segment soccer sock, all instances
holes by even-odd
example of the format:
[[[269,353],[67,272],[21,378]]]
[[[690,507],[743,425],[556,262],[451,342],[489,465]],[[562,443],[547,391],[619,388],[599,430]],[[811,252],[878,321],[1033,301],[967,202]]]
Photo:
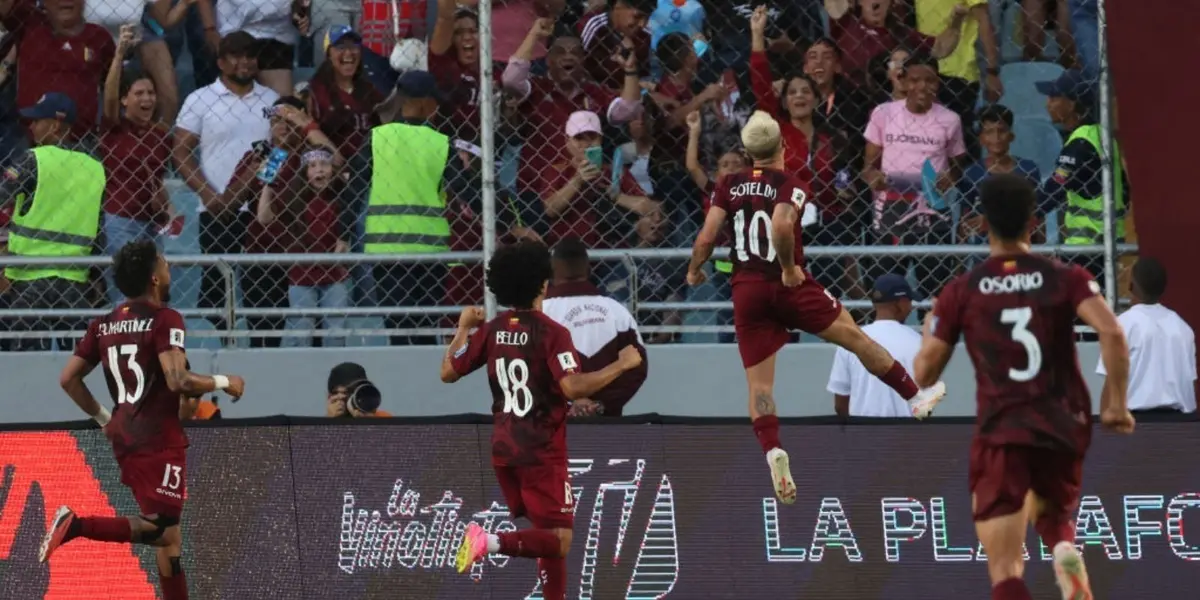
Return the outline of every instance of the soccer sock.
[[[915,383],[906,370],[898,361],[894,361],[892,365],[886,373],[878,378],[899,394],[906,400],[910,400],[918,394],[919,390]]]
[[[529,558],[557,557],[560,552],[560,542],[556,533],[549,529],[530,529],[513,532],[509,532],[497,534],[499,545],[499,552],[504,555]]]
[[[132,539],[131,527],[128,519],[124,517],[82,517],[77,519],[69,526],[64,542],[77,537],[106,542],[131,543]]]
[[[543,586],[542,592],[544,600],[565,600],[567,575],[566,568],[566,561],[561,558],[542,558],[538,560],[539,572]]]
[[[164,575],[160,573],[159,577],[163,600],[188,600],[188,594],[186,580],[184,573],[181,569],[176,574],[169,576]]]
[[[1075,542],[1075,526],[1073,520],[1068,517],[1051,517],[1043,516],[1036,519],[1034,527],[1036,531],[1047,546],[1053,550],[1059,542]]]
[[[1022,578],[1009,578],[993,586],[991,596],[992,600],[1032,600],[1032,597]]]
[[[773,415],[765,415],[759,417],[753,421],[753,428],[764,454],[775,448],[780,447],[779,436],[779,422],[777,416]]]

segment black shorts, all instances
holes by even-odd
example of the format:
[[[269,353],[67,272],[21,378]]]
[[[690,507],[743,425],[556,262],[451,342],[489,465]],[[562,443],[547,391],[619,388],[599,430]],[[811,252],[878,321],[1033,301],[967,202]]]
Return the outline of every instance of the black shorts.
[[[271,38],[259,38],[257,46],[258,70],[292,70],[295,62],[295,46],[287,44]]]

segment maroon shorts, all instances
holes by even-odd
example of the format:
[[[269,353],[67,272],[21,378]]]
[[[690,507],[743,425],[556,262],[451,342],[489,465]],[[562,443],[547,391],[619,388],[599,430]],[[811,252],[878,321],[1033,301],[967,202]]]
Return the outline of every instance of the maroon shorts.
[[[1073,453],[1021,446],[990,444],[975,439],[971,447],[969,474],[969,483],[973,498],[973,515],[976,522],[1019,512],[1024,505],[1027,493],[1031,489],[1044,503],[1044,516],[1072,517],[1077,507],[1080,498],[1083,458]]]
[[[513,518],[527,517],[536,528],[560,528],[573,529],[574,503],[566,463],[514,467],[508,466],[494,466],[496,476]]]
[[[131,489],[143,515],[169,516],[177,518],[181,516],[186,492],[186,448],[174,448],[157,452],[128,454],[117,458],[121,474],[121,482]]]
[[[749,368],[772,356],[790,340],[790,331],[797,330],[812,334],[820,333],[833,324],[842,311],[842,304],[808,274],[802,285],[793,288],[785,287],[780,280],[735,280],[732,287],[732,295],[736,336],[744,367]]]

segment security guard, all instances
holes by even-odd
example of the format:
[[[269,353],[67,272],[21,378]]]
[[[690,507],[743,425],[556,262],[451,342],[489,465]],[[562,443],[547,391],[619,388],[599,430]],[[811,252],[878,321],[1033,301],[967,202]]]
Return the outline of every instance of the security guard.
[[[60,146],[76,119],[77,109],[70,97],[61,93],[47,93],[33,106],[20,110],[20,116],[30,121],[30,131],[34,146],[5,171],[0,192],[0,203],[15,202],[7,246],[11,255],[27,257],[78,257],[92,254],[99,228],[99,218],[106,177],[101,163],[84,153],[64,149]],[[4,274],[12,283],[12,309],[78,309],[90,307],[86,295],[90,271],[85,267],[25,267],[7,266]],[[33,329],[39,322],[56,330],[71,330],[84,323],[81,319],[59,320],[34,319],[17,323],[19,330]],[[49,350],[49,340],[19,340],[16,348],[24,350]]]
[[[446,196],[443,186],[451,154],[451,139],[428,125],[443,100],[434,77],[426,71],[408,71],[399,78],[393,93],[376,108],[381,124],[372,129],[368,140],[350,165],[350,172],[359,184],[350,186],[366,214],[362,250],[368,254],[417,254],[449,251],[451,230],[445,214]],[[376,299],[379,306],[435,306],[443,296],[446,265],[433,263],[379,263],[373,269]],[[387,319],[389,328],[437,327],[438,317],[395,316]],[[393,336],[392,345],[432,344],[437,342],[432,336]]]
[[[1057,161],[1055,173],[1043,184],[1043,196],[1051,207],[1063,207],[1064,243],[1068,245],[1098,245],[1103,243],[1104,237],[1102,160],[1101,155],[1101,125],[1097,123],[1096,92],[1093,80],[1077,69],[1064,72],[1057,80],[1038,82],[1036,88],[1048,97],[1047,108],[1052,120],[1070,134]],[[1118,144],[1114,138],[1111,162],[1115,171],[1115,236],[1121,241],[1125,235],[1124,220],[1129,190]],[[1086,266],[1097,276],[1101,274],[1098,257],[1080,257],[1079,264]]]

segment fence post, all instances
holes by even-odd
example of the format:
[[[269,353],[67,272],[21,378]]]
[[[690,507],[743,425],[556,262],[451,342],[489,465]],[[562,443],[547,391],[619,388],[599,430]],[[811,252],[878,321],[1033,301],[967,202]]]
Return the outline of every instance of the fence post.
[[[1097,5],[1099,66],[1099,84],[1098,88],[1100,135],[1102,153],[1103,227],[1105,298],[1112,308],[1117,311],[1117,276],[1116,228],[1117,220],[1115,201],[1119,192],[1116,188],[1115,169],[1120,168],[1120,164],[1114,164],[1115,152],[1113,132],[1111,81],[1108,62],[1106,13],[1105,0],[1099,0]]]
[[[494,136],[496,124],[495,114],[496,110],[493,75],[492,6],[492,0],[481,0],[478,5],[480,53],[480,126],[482,153],[482,235],[483,269],[495,251],[496,243],[496,195],[495,191],[496,179],[495,161],[496,157]],[[484,288],[485,309],[488,320],[496,315],[495,298],[481,281]]]

